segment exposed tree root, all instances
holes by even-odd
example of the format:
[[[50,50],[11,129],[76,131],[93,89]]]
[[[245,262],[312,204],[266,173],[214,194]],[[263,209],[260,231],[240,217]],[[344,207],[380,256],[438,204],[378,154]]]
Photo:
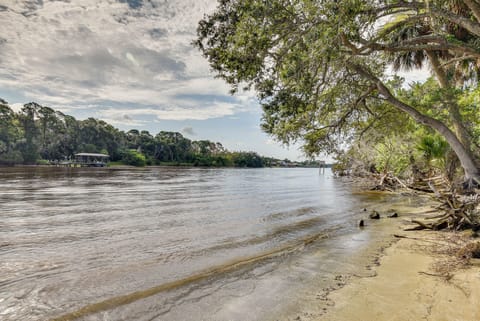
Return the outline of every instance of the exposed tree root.
[[[425,175],[416,178],[414,182],[408,185],[390,172],[375,175],[379,183],[371,190],[390,191],[394,191],[400,188],[406,188],[426,192],[433,193],[440,204],[435,211],[440,214],[421,220],[417,219],[412,221],[416,226],[406,229],[406,231],[419,230],[440,230],[445,229],[454,230],[471,229],[476,232],[480,229],[480,211],[479,207],[480,201],[480,195],[476,192],[465,195],[458,195],[452,187],[449,181],[444,175],[439,175],[432,177],[425,177]]]
[[[480,230],[480,209],[479,211],[480,198],[478,194],[467,196],[459,196],[454,193],[450,193],[446,194],[440,194],[437,198],[441,203],[438,209],[444,212],[440,215],[436,215],[425,220],[412,220],[412,222],[418,225],[414,227],[405,230],[421,230],[425,229],[436,230],[448,229],[453,230],[471,229],[474,231]]]

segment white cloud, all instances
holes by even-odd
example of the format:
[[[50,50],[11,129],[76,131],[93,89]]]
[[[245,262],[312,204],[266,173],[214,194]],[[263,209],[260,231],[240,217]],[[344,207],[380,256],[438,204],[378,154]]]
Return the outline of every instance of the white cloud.
[[[137,67],[140,67],[140,65],[133,55],[129,52],[126,53],[126,58],[130,61]]]
[[[388,75],[393,75],[391,76],[392,78],[394,74],[395,75],[399,76],[405,79],[405,81],[404,85],[407,86],[411,83],[414,82],[425,82],[431,75],[431,73],[428,66],[424,65],[421,69],[416,69],[409,71],[399,70],[401,71],[394,71],[392,66],[388,67],[387,72]]]
[[[232,115],[252,104],[253,99],[250,93],[235,97],[228,97],[228,86],[222,81],[213,78],[208,71],[208,64],[190,44],[194,38],[197,21],[216,6],[216,2],[209,0],[153,1],[125,0],[28,1],[5,0],[1,3],[7,10],[0,10],[2,25],[0,32],[0,86],[20,94],[31,100],[64,110],[77,106],[83,109],[89,106],[112,106],[128,104],[132,106],[128,115],[153,115],[158,119],[205,119]],[[103,117],[127,124],[138,120],[114,116],[123,110],[108,108],[101,112]]]
[[[201,107],[193,106],[189,107],[189,103],[186,103],[179,106],[173,106],[166,108],[159,109],[155,108],[110,108],[99,111],[98,114],[100,118],[105,119],[110,118],[119,120],[123,119],[127,116],[134,120],[136,116],[143,116],[149,117],[152,121],[152,117],[158,121],[163,120],[204,120],[226,116],[234,114],[238,108],[235,104],[220,102],[214,102],[205,107]]]

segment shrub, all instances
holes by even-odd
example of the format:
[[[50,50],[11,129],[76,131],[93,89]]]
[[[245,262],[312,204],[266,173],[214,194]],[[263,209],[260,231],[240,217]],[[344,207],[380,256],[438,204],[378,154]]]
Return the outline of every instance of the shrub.
[[[144,155],[134,150],[128,150],[126,151],[125,151],[122,157],[122,160],[124,164],[133,166],[142,167],[146,165],[146,159]]]

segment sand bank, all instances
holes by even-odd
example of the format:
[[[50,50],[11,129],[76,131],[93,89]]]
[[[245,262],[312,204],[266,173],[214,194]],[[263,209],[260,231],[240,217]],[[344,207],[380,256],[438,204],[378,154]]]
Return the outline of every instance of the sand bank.
[[[317,321],[415,321],[419,320],[436,321],[480,321],[480,264],[478,260],[472,259],[470,266],[459,269],[450,269],[449,277],[439,276],[438,266],[448,258],[438,253],[438,243],[448,247],[448,241],[444,233],[424,232],[403,232],[409,238],[403,238],[385,250],[384,254],[380,259],[373,277],[353,278],[344,287],[328,294],[328,299],[331,303],[324,313]]]

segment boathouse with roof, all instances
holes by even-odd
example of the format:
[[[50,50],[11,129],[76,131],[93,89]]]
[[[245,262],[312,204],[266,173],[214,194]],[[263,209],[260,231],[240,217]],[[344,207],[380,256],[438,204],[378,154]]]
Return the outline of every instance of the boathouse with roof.
[[[106,166],[107,163],[109,158],[109,155],[97,153],[79,153],[75,154],[75,164],[84,167],[102,167]]]

